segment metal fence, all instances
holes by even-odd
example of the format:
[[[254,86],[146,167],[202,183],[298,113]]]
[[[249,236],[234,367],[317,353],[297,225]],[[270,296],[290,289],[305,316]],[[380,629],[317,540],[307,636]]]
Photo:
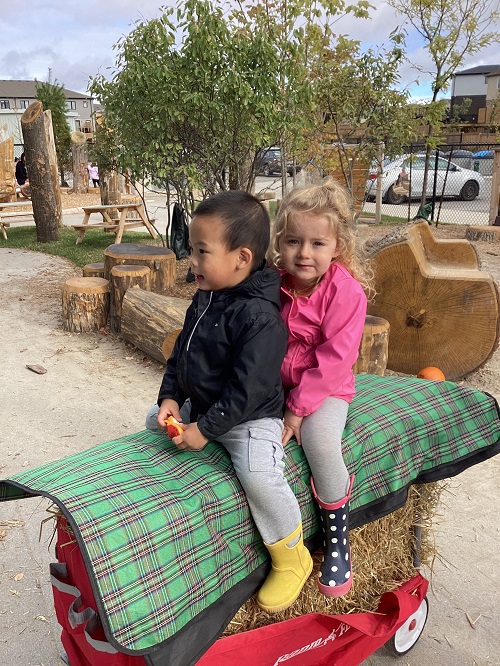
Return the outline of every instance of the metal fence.
[[[428,177],[426,205],[423,212],[429,221],[439,224],[478,225],[488,225],[491,194],[493,163],[493,149],[497,144],[462,143],[442,146],[431,155]],[[407,147],[405,154],[396,160],[384,160],[382,186],[382,215],[400,218],[404,221],[414,218],[419,211],[423,185],[425,146],[413,144]],[[366,188],[367,200],[363,208],[363,214],[371,214],[375,211],[376,175],[372,170]]]

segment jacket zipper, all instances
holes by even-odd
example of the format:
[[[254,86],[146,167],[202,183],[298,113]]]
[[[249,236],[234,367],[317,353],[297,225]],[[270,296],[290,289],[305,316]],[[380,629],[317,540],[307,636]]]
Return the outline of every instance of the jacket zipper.
[[[204,315],[208,309],[210,305],[212,300],[213,292],[210,293],[209,301],[206,307],[197,320],[192,330],[187,342],[186,349],[186,355],[189,350],[190,343],[194,333],[201,319]]]

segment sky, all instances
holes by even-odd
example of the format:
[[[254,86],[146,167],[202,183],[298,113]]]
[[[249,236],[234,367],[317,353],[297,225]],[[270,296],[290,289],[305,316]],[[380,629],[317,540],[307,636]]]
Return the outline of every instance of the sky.
[[[143,0],[139,3],[128,0],[88,0],[76,3],[72,0],[32,0],[26,9],[20,10],[18,3],[2,1],[0,25],[0,79],[47,81],[50,69],[51,82],[56,81],[71,90],[86,93],[90,77],[99,73],[109,76],[116,61],[117,52],[113,48],[117,41],[132,30],[137,20],[153,18],[161,14],[160,7],[175,4],[175,0]],[[368,46],[377,47],[389,44],[389,33],[404,22],[384,1],[370,0],[377,5],[369,20],[360,20],[345,16],[336,25],[338,32],[359,40]],[[423,100],[431,96],[430,77],[418,72],[407,63],[401,68],[402,86],[407,87],[413,100]],[[500,43],[495,43],[474,56],[468,56],[460,69],[481,65],[500,64]],[[416,34],[409,31],[407,39],[407,54],[410,61],[430,68],[427,54]]]

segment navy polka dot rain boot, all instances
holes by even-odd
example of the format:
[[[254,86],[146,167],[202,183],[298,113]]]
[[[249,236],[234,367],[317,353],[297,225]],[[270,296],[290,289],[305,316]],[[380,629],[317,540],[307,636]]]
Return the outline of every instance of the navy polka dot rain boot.
[[[312,478],[311,483],[314,496],[320,508],[324,535],[324,546],[323,559],[318,580],[318,588],[325,595],[331,597],[340,597],[347,593],[352,585],[352,577],[351,558],[349,542],[349,527],[348,523],[349,507],[349,500],[354,480],[354,474],[350,478],[348,493],[343,499],[333,503],[325,503],[318,497]]]

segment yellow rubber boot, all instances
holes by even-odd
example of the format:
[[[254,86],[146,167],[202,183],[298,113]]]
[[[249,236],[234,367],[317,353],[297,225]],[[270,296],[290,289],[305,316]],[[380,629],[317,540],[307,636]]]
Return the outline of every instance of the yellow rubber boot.
[[[297,598],[312,570],[313,566],[311,555],[303,543],[302,526],[301,522],[294,532],[283,539],[273,544],[265,544],[271,556],[272,562],[272,569],[257,595],[256,599],[259,606],[270,613],[276,613],[289,607]],[[291,547],[289,543],[296,543]]]

